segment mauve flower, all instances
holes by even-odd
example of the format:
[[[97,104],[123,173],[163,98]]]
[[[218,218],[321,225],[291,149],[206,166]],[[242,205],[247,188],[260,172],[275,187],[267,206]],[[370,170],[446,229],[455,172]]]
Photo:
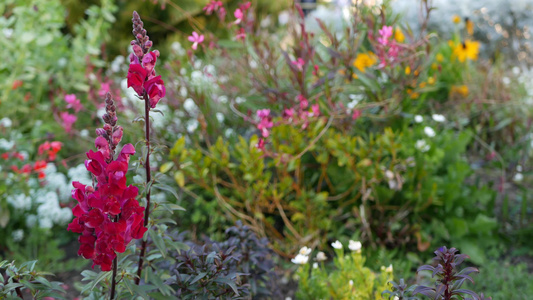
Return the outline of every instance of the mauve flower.
[[[197,50],[197,46],[204,41],[204,35],[200,35],[194,31],[193,31],[191,36],[188,37],[188,40],[191,42],[193,42],[192,48],[193,50]]]
[[[145,79],[147,75],[147,71],[139,64],[130,64],[127,77],[127,87],[133,87],[133,88],[139,96],[143,96],[143,86]]]
[[[78,113],[83,107],[79,99],[77,99],[75,94],[67,94],[64,99],[68,104],[67,103],[67,108],[71,108],[74,109],[75,113]]]
[[[159,55],[159,51],[155,50],[155,51],[148,52],[142,59],[142,64],[145,69],[148,73],[151,73],[153,70],[155,66],[157,59],[157,58]]]
[[[69,133],[72,131],[72,126],[75,122],[77,119],[78,118],[74,115],[72,115],[67,112],[62,112],[61,111],[60,116],[62,120],[62,124],[66,132]]]
[[[151,108],[155,108],[155,107],[161,98],[165,96],[166,92],[166,89],[163,81],[161,78],[161,76],[157,76],[145,82],[144,86],[150,99],[149,103]]]

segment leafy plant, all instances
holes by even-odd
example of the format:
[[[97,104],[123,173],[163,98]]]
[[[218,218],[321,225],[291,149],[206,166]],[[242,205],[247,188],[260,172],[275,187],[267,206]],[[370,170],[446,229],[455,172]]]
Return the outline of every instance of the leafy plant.
[[[52,297],[55,299],[65,299],[64,294],[64,290],[61,286],[61,282],[51,281],[45,278],[45,276],[54,275],[46,272],[40,272],[35,269],[37,261],[31,261],[25,262],[18,266],[14,262],[2,261],[0,263],[0,298],[14,299],[18,297],[24,300],[24,294],[29,293],[33,299],[44,299],[48,297]]]

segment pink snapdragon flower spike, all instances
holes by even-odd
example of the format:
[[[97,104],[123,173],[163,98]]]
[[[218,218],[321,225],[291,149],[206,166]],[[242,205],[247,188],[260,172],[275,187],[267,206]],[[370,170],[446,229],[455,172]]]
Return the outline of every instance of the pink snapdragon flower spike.
[[[83,110],[83,105],[82,105],[80,100],[76,98],[76,95],[74,94],[67,94],[64,99],[67,103],[67,108],[71,108],[74,109],[75,113],[78,113],[82,108]]]
[[[191,42],[193,42],[192,48],[193,50],[197,50],[198,44],[201,44],[204,40],[204,35],[200,35],[194,31],[193,31],[191,36],[188,37],[188,40]]]
[[[166,93],[164,82],[160,76],[156,76],[156,66],[157,60],[160,54],[158,50],[149,51],[153,44],[149,38],[138,13],[134,11],[133,16],[133,33],[135,37],[131,42],[133,52],[129,56],[130,64],[127,76],[127,86],[132,87],[139,97],[149,103],[150,108],[155,108],[155,106]]]
[[[77,118],[77,116],[69,114],[68,112],[61,112],[60,115],[62,121],[62,125],[67,133],[71,133],[73,124],[76,122]]]
[[[141,239],[148,228],[143,226],[144,208],[140,206],[136,198],[138,194],[138,188],[132,185],[126,186],[126,174],[128,170],[129,156],[136,154],[133,145],[127,143],[115,160],[115,150],[122,138],[123,131],[122,127],[116,125],[117,119],[114,104],[109,93],[106,96],[106,113],[103,117],[105,123],[104,128],[97,129],[97,137],[95,141],[96,152],[90,149],[87,153],[86,168],[96,181],[96,186],[85,185],[75,181],[73,185],[72,196],[78,203],[73,209],[74,220],[69,224],[67,230],[81,234],[78,239],[80,243],[78,254],[93,261],[92,267],[99,265],[102,271],[110,271],[117,253],[123,253],[130,242],[134,239]]]

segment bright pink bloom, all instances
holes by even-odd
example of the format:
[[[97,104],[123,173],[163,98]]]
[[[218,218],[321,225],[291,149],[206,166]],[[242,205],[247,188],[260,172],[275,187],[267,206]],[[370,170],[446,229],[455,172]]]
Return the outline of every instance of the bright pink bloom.
[[[302,58],[298,58],[297,60],[290,62],[295,66],[296,66],[299,71],[302,72],[303,70],[304,64],[305,66],[305,62]]]
[[[239,8],[237,8],[234,13],[234,15],[236,19],[235,24],[237,24],[241,23],[243,18],[244,18],[244,12]]]
[[[312,116],[317,117],[320,115],[320,111],[319,104],[315,104],[311,106],[312,114]]]
[[[206,15],[210,15],[214,12],[215,12],[220,8],[223,6],[222,2],[220,1],[211,0],[203,9],[206,13]]]
[[[264,150],[265,142],[266,141],[262,138],[261,137],[256,145],[257,148],[263,150]]]
[[[244,41],[246,37],[246,34],[244,28],[239,28],[237,31],[236,38],[237,40],[241,40]]]
[[[67,112],[62,112],[61,111],[60,116],[62,120],[62,125],[67,133],[70,133],[72,130],[72,126],[75,122],[77,119],[78,118],[74,115],[72,115]]]
[[[295,114],[294,108],[289,108],[291,109],[284,109],[283,113],[283,117],[287,119],[293,118]]]
[[[308,101],[304,96],[300,94],[300,95],[297,96],[297,98],[300,103],[300,108],[303,110],[307,109],[307,108],[309,105]]]
[[[379,43],[383,45],[387,45],[388,44],[388,40],[392,35],[393,29],[392,31],[392,26],[388,26],[384,25],[379,31],[380,37],[377,39]]]
[[[152,51],[145,54],[142,59],[142,64],[145,70],[149,73],[151,73],[154,69],[157,59],[158,56],[159,58],[159,51],[155,50],[156,51]]]
[[[204,35],[199,35],[194,31],[193,31],[191,36],[188,37],[188,40],[191,42],[193,42],[192,48],[193,50],[197,50],[197,46],[204,41]]]
[[[79,99],[77,99],[75,94],[67,94],[64,99],[68,104],[67,103],[67,108],[71,108],[74,109],[75,113],[78,113],[83,107]]]
[[[259,111],[258,109],[256,113],[259,118],[265,118],[269,116],[270,114],[270,109],[260,109]]]
[[[362,113],[361,110],[354,110],[352,115],[352,119],[355,120],[356,120],[360,117]]]
[[[103,84],[102,82],[100,89],[98,93],[101,98],[105,97],[105,95],[109,92],[110,92],[111,87],[110,86],[110,82],[104,82]]]
[[[139,96],[143,96],[143,85],[148,74],[148,72],[139,64],[130,64],[127,77],[127,87],[133,87],[133,88]]]
[[[270,113],[270,109],[261,109],[256,112],[258,117],[261,119],[257,127],[261,132],[262,136],[266,138],[267,137],[269,136],[269,129],[273,127],[273,124],[271,120]]]
[[[161,78],[161,76],[157,76],[145,82],[144,87],[146,90],[150,100],[149,104],[151,108],[155,108],[155,107],[161,98],[165,96],[166,92],[166,89],[163,81]]]

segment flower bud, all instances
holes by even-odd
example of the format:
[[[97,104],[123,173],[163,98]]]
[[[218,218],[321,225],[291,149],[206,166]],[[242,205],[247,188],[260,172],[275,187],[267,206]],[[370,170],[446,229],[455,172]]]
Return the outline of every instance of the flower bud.
[[[137,44],[136,44],[132,46],[134,54],[138,57],[142,57],[143,55],[143,51],[141,47]]]
[[[112,135],[112,142],[115,146],[119,144],[122,138],[123,134],[123,128],[120,126],[119,126],[115,128],[115,130]]]

